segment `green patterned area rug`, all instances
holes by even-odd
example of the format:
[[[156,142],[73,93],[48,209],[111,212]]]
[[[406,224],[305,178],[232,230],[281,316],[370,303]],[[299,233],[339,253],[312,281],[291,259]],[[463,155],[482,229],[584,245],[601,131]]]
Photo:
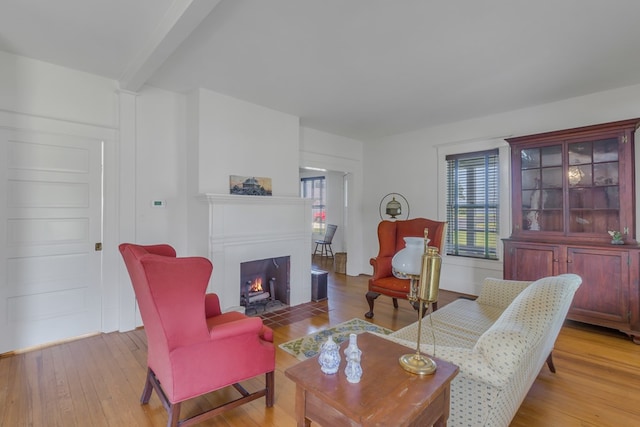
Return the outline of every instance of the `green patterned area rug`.
[[[333,335],[334,340],[339,344],[347,340],[351,333],[372,332],[387,335],[394,332],[390,330],[361,319],[355,318],[339,324],[331,328],[323,330],[317,332],[279,345],[280,348],[296,357],[300,360],[305,360],[314,356],[319,352],[320,347],[327,339],[328,335]]]

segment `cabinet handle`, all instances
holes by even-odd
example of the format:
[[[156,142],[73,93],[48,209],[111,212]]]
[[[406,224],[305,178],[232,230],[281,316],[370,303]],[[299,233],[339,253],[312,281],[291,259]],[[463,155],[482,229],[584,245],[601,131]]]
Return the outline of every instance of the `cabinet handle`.
[[[568,258],[567,263],[572,263],[573,262],[570,258],[569,260]]]
[[[559,262],[559,259],[555,258],[554,257],[553,262],[557,262],[555,263]]]

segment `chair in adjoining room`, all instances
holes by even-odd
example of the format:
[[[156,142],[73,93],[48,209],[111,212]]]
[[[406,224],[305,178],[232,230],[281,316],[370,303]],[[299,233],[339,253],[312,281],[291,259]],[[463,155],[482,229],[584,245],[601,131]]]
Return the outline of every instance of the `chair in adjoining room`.
[[[376,257],[370,259],[370,263],[373,267],[373,274],[369,282],[366,297],[370,310],[365,314],[365,318],[373,318],[374,300],[381,295],[392,297],[394,308],[398,308],[397,299],[406,299],[410,289],[410,280],[396,278],[392,272],[392,258],[399,251],[405,247],[404,237],[424,237],[424,230],[428,229],[429,246],[436,246],[441,255],[444,247],[446,223],[422,218],[416,218],[408,220],[389,221],[385,220],[379,223],[378,228],[379,252]],[[436,301],[432,305],[434,310],[438,309]]]
[[[315,240],[315,249],[313,254],[314,256],[318,253],[318,249],[320,245],[320,256],[325,257],[333,258],[334,256],[331,245],[334,236],[337,229],[337,225],[328,224],[326,228],[326,232],[324,237],[320,240]]]
[[[268,407],[272,407],[274,402],[275,348],[273,344],[273,331],[264,325],[259,317],[248,317],[239,312],[222,313],[217,294],[205,294],[213,266],[208,259],[200,257],[177,258],[175,250],[170,245],[155,245],[145,246],[123,243],[119,247],[132,282],[143,322],[148,344],[147,362],[148,366],[146,382],[140,399],[142,404],[147,404],[154,389],[168,413],[168,426],[185,426],[194,424],[264,396]],[[184,401],[224,388],[231,385],[240,393],[241,397],[192,417],[179,421],[181,405]],[[251,394],[239,383],[265,373],[265,387]]]

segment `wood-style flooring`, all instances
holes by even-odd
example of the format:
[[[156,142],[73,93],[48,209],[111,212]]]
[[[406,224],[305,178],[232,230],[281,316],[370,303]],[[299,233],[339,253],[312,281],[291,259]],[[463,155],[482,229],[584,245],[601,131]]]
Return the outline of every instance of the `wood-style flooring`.
[[[128,332],[103,334],[0,358],[0,426],[165,426],[167,421],[166,412],[154,393],[149,405],[139,405],[139,399],[146,373],[146,339],[143,329]],[[557,374],[551,373],[544,367],[512,422],[512,426],[640,426],[640,347],[618,332],[567,321],[562,330],[553,353]],[[333,273],[332,262],[316,258],[313,262],[329,272],[328,301],[310,304],[282,314],[273,326],[276,345],[356,317],[363,318],[368,308],[365,298],[368,276],[352,277]],[[283,375],[286,368],[299,361],[278,348],[276,356],[276,391],[274,408],[266,409],[263,398],[227,412],[201,425],[206,426],[278,427],[295,426],[294,413],[295,385]],[[406,301],[399,301],[401,307],[394,311],[390,299],[382,296],[376,300],[374,323],[395,330],[415,321],[418,316]],[[230,388],[196,400],[183,406],[183,415],[194,414],[204,407],[237,397],[236,391]],[[454,293],[441,291],[439,305],[444,305],[457,297]],[[264,376],[244,384],[249,390],[262,386]]]

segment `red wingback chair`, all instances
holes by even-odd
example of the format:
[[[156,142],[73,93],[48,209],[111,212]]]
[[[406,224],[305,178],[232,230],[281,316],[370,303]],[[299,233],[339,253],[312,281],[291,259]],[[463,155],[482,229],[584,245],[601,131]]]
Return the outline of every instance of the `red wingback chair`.
[[[409,292],[410,283],[409,279],[398,279],[393,275],[391,262],[394,255],[405,247],[404,237],[424,237],[424,229],[428,229],[429,246],[439,247],[439,252],[442,253],[444,246],[446,222],[435,221],[423,218],[416,218],[411,220],[383,221],[378,225],[379,254],[374,258],[370,258],[370,263],[373,267],[373,275],[369,281],[368,290],[366,297],[370,310],[365,314],[366,318],[373,318],[374,300],[382,294],[393,298],[394,308],[398,308],[397,298],[406,299]],[[437,310],[437,302],[433,302],[433,308]]]
[[[154,389],[169,414],[168,426],[189,425],[217,415],[223,411],[266,395],[266,407],[273,407],[274,393],[275,350],[272,330],[264,326],[259,317],[248,317],[238,312],[221,313],[218,296],[214,294],[205,294],[213,266],[208,259],[200,257],[176,258],[176,251],[169,245],[144,246],[124,243],[119,246],[135,292],[148,341],[147,377],[141,398],[141,404],[147,404]],[[241,393],[242,397],[185,420],[179,421],[181,402],[231,385]],[[251,394],[237,383],[266,373],[266,387]]]

